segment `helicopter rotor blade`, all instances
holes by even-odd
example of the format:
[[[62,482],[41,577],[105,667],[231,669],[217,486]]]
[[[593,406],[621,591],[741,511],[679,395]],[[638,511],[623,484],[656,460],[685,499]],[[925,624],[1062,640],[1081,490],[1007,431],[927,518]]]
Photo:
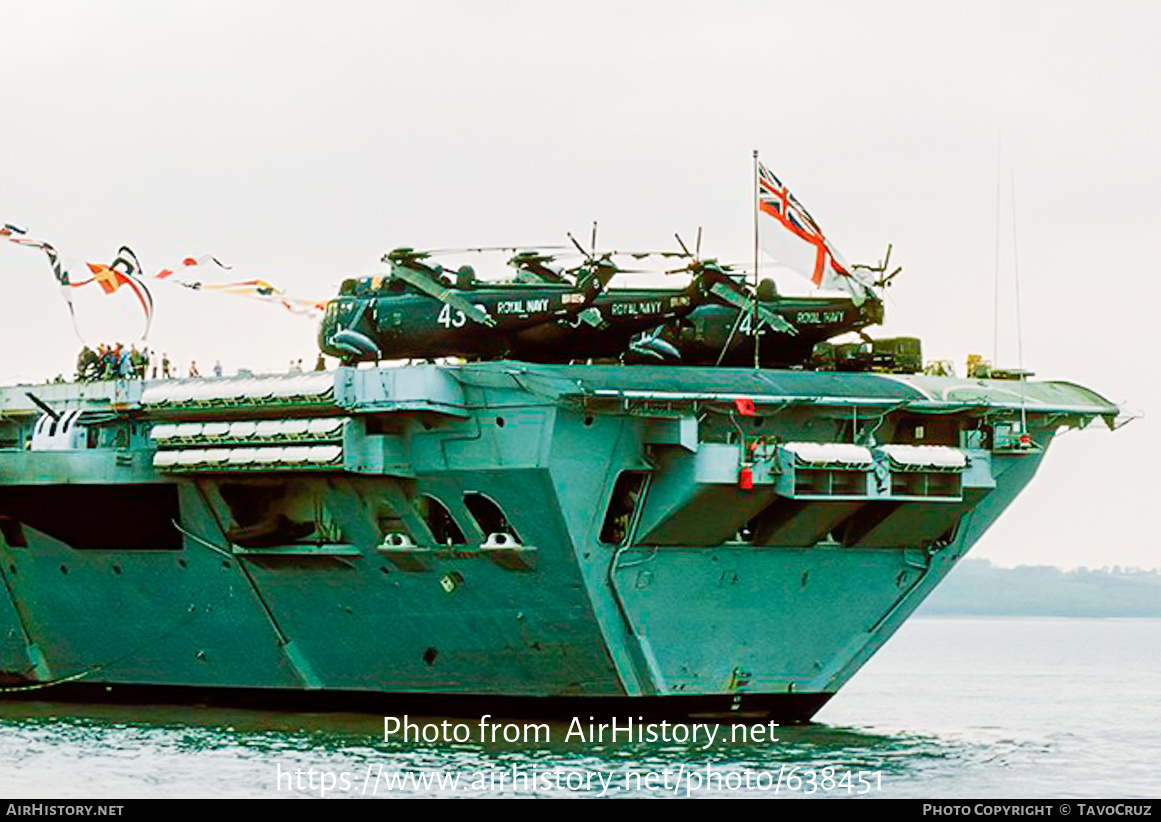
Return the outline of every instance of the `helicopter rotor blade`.
[[[581,245],[571,233],[572,232],[567,232],[567,236],[580,253],[586,258],[590,258],[591,256]]]
[[[518,268],[515,274],[515,278],[517,282],[536,285],[542,285],[550,283],[551,281],[535,272],[525,268]]]
[[[507,260],[507,265],[516,270],[516,280],[521,283],[566,285],[568,281],[559,270],[549,265],[556,260],[557,255],[544,253],[523,248]]]
[[[436,255],[470,253],[507,252],[534,251],[532,252],[547,251],[568,250],[570,246],[558,244],[530,245],[523,245],[472,247],[431,249],[421,252],[425,255]]]
[[[568,278],[547,267],[532,267],[519,265],[514,267],[515,271],[514,277],[516,282],[535,285],[548,285],[557,286],[574,284]]]
[[[446,304],[464,313],[466,317],[488,327],[495,327],[497,323],[495,319],[483,309],[471,302],[453,289],[444,289],[438,298]]]
[[[709,258],[704,260],[693,257],[686,265],[675,269],[666,270],[665,274],[684,273],[691,273],[696,276],[708,270],[712,270],[725,277],[733,279],[740,279],[745,277],[744,273],[735,270],[735,266],[724,264],[713,258]]]
[[[755,307],[753,299],[728,286],[723,282],[717,282],[710,288],[710,292],[725,302],[743,311],[756,313],[760,320],[765,322],[775,330],[792,335],[797,335],[797,330],[777,313],[766,308],[759,303]]]
[[[399,247],[392,250],[383,255],[380,262],[398,265],[406,265],[423,260],[430,256],[430,252],[418,251],[410,247]]]
[[[397,264],[392,270],[391,276],[408,284],[427,295],[438,299],[444,287],[424,273]]]
[[[392,276],[407,283],[421,292],[447,305],[460,311],[467,317],[478,323],[491,327],[496,326],[496,321],[487,312],[482,310],[465,298],[454,289],[445,287],[424,274],[402,266],[396,266],[392,272]]]

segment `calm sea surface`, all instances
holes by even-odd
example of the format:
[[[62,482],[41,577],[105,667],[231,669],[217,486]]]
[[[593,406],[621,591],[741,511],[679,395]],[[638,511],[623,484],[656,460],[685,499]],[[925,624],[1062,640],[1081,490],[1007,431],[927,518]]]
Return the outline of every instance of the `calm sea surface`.
[[[812,727],[774,729],[774,741],[730,742],[728,726],[721,726],[713,743],[660,741],[566,741],[570,723],[552,724],[549,744],[384,742],[383,716],[277,713],[199,708],[78,706],[47,702],[0,703],[0,796],[50,798],[397,796],[813,796],[1091,798],[1161,796],[1161,620],[1011,619],[928,619],[913,619],[816,718]],[[458,723],[476,728],[477,719],[450,719],[449,731]],[[439,717],[427,719],[430,735],[438,730]]]

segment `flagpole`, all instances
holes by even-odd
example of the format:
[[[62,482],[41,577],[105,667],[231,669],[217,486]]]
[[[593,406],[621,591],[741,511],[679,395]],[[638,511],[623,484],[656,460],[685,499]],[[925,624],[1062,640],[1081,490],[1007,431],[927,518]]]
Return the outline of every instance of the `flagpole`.
[[[757,304],[758,300],[759,272],[759,240],[758,235],[759,227],[758,218],[759,214],[758,163],[758,151],[756,148],[753,152],[753,197],[751,207],[753,215],[754,284],[754,294],[752,302],[751,330],[754,338],[754,369],[760,369],[760,362]]]

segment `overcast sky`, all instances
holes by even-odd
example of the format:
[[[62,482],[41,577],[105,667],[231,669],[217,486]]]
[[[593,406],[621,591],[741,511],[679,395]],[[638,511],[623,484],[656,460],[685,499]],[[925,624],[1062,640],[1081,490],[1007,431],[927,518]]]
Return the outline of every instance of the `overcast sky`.
[[[1023,364],[1042,377],[1080,382],[1147,415],[1121,431],[1070,433],[1055,444],[1035,482],[977,547],[975,554],[1001,564],[1161,566],[1157,533],[1149,526],[1159,449],[1156,240],[1161,223],[1160,3],[682,2],[80,2],[0,0],[1,159],[0,216],[73,257],[106,263],[126,243],[152,271],[190,255],[213,254],[248,276],[261,276],[298,295],[327,298],[344,277],[372,273],[388,248],[561,243],[567,230],[584,237],[597,219],[603,247],[671,248],[675,230],[690,238],[703,226],[705,253],[740,262],[751,256],[751,150],[788,184],[849,262],[875,262],[892,242],[892,262],[905,268],[891,292],[885,333],[921,336],[927,357],[963,361],[968,352],[993,353],[997,223],[1000,230],[1000,362],[1017,364],[1014,275],[1018,265],[1023,321]],[[152,345],[179,361],[273,370],[316,353],[313,324],[269,305],[158,286]],[[42,254],[0,243],[5,298],[0,302],[1,381],[37,380],[72,371],[79,343]],[[129,294],[107,298],[77,290],[79,326],[88,341],[132,340],[141,330]]]

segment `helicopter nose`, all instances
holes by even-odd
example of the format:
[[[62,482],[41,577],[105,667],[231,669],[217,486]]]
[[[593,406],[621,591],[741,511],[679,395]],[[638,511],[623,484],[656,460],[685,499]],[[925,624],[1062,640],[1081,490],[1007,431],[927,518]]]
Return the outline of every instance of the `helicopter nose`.
[[[332,343],[337,333],[341,331],[344,325],[343,318],[345,312],[348,316],[350,311],[344,312],[344,301],[338,300],[328,302],[322,319],[319,324],[318,341],[320,350],[334,356],[339,356],[339,352],[335,350]]]

